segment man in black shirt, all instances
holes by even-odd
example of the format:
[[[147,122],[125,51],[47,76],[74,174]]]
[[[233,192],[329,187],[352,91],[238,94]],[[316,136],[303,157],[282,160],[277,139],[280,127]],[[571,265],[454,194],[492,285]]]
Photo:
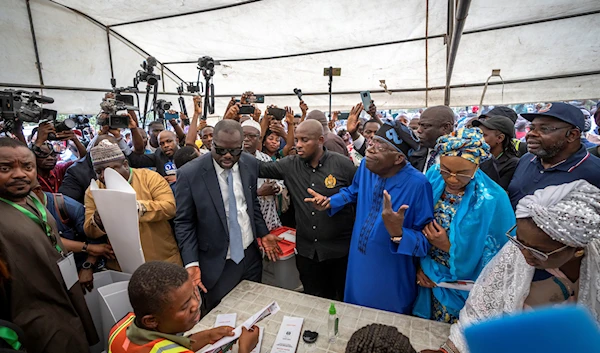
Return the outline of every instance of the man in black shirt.
[[[331,299],[342,300],[345,286],[345,280],[350,242],[354,221],[354,207],[349,205],[332,217],[329,217],[325,211],[318,211],[302,200],[311,196],[306,189],[310,188],[327,197],[337,194],[339,190],[352,184],[355,168],[351,160],[342,155],[330,152],[323,148],[324,138],[322,126],[317,120],[307,120],[298,126],[295,134],[297,155],[288,156],[275,162],[260,162],[259,177],[284,180],[294,203],[297,228],[297,250],[296,263],[305,293]]]

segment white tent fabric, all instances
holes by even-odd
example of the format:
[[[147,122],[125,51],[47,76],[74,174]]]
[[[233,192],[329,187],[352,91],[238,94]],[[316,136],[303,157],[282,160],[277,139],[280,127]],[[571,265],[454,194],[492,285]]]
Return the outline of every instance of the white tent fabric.
[[[298,106],[292,88],[301,88],[311,109],[328,110],[328,78],[323,76],[323,69],[330,66],[342,68],[342,75],[333,79],[333,110],[347,110],[360,101],[358,91],[370,90],[379,109],[414,108],[443,104],[446,80],[448,0],[380,0],[368,2],[353,0],[181,0],[107,1],[85,0],[29,0],[45,94],[56,98],[50,107],[64,113],[96,113],[104,92],[110,90],[111,66],[118,86],[129,86],[142,61],[151,54],[161,62],[155,71],[163,76],[158,88],[167,100],[176,103],[176,88],[182,81],[195,81],[197,76],[197,58],[208,55],[221,62],[215,73],[216,113],[221,115],[230,97],[248,90],[267,95],[266,104]],[[600,35],[600,0],[472,0],[457,54],[451,82],[450,106],[478,105],[486,80],[493,69],[500,69],[506,85],[490,85],[484,104],[507,104],[528,102],[600,98],[600,63],[596,42]],[[0,16],[0,47],[0,87],[33,89],[41,86],[26,0],[4,0]],[[392,94],[384,93],[379,83],[383,78]],[[186,100],[191,109],[190,96]]]

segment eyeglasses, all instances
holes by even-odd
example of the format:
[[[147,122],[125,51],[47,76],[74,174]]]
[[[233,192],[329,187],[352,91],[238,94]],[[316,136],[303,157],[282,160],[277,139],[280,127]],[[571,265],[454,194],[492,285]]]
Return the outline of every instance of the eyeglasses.
[[[370,147],[372,146],[378,152],[397,152],[393,150],[392,150],[388,147],[387,143],[380,142],[372,138],[368,145]]]
[[[255,139],[259,137],[261,135],[257,134],[244,133],[244,139],[248,138],[249,139]]]
[[[453,173],[444,168],[440,167],[440,171],[441,175],[445,178],[454,177],[458,180],[462,182],[468,182],[473,179],[477,169],[475,171],[472,175],[463,174],[457,173]]]
[[[223,148],[216,146],[213,142],[213,147],[215,150],[215,151],[217,154],[222,156],[228,154],[228,153],[235,157],[235,156],[239,156],[242,152],[242,148],[232,148],[234,149]]]
[[[534,131],[538,131],[540,134],[547,135],[558,130],[569,128],[574,128],[570,125],[562,126],[560,127],[544,125],[536,125],[532,124],[528,127],[530,132]]]
[[[516,246],[521,250],[527,249],[535,258],[543,262],[547,261],[550,256],[557,253],[562,251],[570,247],[566,245],[560,248],[555,250],[548,253],[545,253],[533,248],[527,246],[521,243],[516,237],[511,235],[511,234],[515,229],[518,225],[514,225],[506,234],[507,238]]]

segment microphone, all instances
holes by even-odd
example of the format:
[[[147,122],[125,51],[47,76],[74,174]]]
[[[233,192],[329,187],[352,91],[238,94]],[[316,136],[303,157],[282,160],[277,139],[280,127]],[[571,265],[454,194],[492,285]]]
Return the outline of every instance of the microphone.
[[[40,95],[35,92],[34,91],[31,95],[31,98],[34,99],[34,100],[44,104],[49,104],[54,103],[54,99],[51,97]]]
[[[150,67],[155,67],[157,65],[157,61],[155,57],[151,56],[147,56],[149,57],[146,60],[147,66]]]

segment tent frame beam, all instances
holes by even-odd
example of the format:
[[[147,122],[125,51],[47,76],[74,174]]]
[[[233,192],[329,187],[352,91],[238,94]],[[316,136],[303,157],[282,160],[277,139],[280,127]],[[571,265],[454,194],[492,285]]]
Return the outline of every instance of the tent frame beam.
[[[600,70],[591,71],[549,76],[531,78],[508,80],[501,82],[491,82],[487,86],[506,85],[542,81],[560,79],[600,75]],[[52,90],[80,91],[99,92],[108,92],[111,88],[90,88],[80,87],[58,86],[44,86],[27,84],[5,83],[0,83],[0,87],[16,87],[33,89],[38,88],[42,88]],[[445,90],[447,86],[435,86],[427,89],[423,88],[393,89],[387,90],[372,90],[371,93],[384,93],[391,92],[395,93],[410,92],[417,92]],[[486,82],[451,85],[451,89],[463,88],[484,87]],[[295,93],[272,93],[263,95],[270,97],[287,96],[295,96]],[[316,96],[318,95],[327,96],[329,92],[314,92],[310,93],[303,93],[303,95],[310,96]],[[334,95],[349,94],[358,94],[362,91],[343,91],[333,93]],[[233,94],[222,94],[214,96],[217,98],[230,98]],[[167,95],[178,96],[178,93],[170,92],[157,92],[161,95]],[[193,96],[196,94],[183,93],[184,96]]]
[[[42,64],[40,61],[39,53],[37,43],[33,21],[30,3],[30,0],[26,0],[26,5],[32,38],[36,61],[35,65],[36,65],[39,77],[41,88],[43,88],[44,84],[42,69]]]
[[[221,10],[236,7],[258,2],[263,0],[248,0],[242,2],[206,9],[199,10],[183,13],[163,16],[150,18],[146,19],[132,21],[108,25],[108,27],[114,27],[142,23],[150,22],[159,20],[168,19],[184,16],[203,13]]]
[[[362,45],[349,47],[329,49],[324,50],[300,53],[283,55],[267,57],[253,58],[225,59],[217,59],[217,61],[226,62],[232,62],[255,61],[279,59],[330,53],[358,49],[400,44],[412,42],[423,41],[427,39],[446,38],[447,34],[439,34],[426,37],[418,37],[416,38]],[[599,10],[589,12],[555,17],[531,21],[522,22],[513,24],[502,25],[474,30],[464,31],[463,35],[473,34],[499,30],[519,27],[574,18],[600,14],[600,10]],[[175,61],[163,62],[164,65],[193,64],[197,63],[197,60]]]

